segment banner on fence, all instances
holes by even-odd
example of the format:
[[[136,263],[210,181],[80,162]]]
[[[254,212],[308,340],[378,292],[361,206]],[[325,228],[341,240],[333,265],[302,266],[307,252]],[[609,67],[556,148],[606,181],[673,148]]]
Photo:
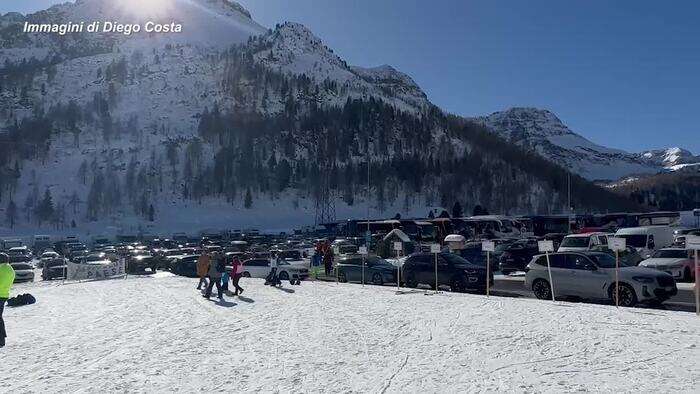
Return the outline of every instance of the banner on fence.
[[[87,280],[104,279],[126,275],[125,259],[119,259],[119,260],[106,264],[78,264],[70,262],[67,263],[67,280]]]

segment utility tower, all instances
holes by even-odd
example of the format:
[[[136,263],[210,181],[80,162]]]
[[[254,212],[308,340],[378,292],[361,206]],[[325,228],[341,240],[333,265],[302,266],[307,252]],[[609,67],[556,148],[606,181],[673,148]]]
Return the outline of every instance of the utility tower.
[[[332,165],[329,160],[324,160],[324,161],[319,168],[319,183],[318,190],[315,197],[315,225],[333,222],[336,220],[335,200],[335,193],[331,188],[331,181]]]

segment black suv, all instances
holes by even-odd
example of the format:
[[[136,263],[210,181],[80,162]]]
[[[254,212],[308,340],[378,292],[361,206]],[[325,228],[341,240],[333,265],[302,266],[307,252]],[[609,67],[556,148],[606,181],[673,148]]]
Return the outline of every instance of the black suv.
[[[498,266],[501,272],[505,275],[511,274],[516,271],[525,271],[525,267],[527,266],[534,256],[539,254],[538,245],[537,240],[531,239],[524,239],[509,244],[505,246],[499,258]]]
[[[438,254],[438,286],[449,286],[452,291],[463,292],[468,290],[485,291],[486,287],[486,266],[481,264],[471,262],[455,254],[447,253],[443,252]],[[402,270],[402,278],[406,286],[413,288],[421,284],[429,285],[433,289],[435,285],[435,254],[421,253],[412,255],[405,260]],[[493,273],[491,272],[489,276],[489,282],[493,284]]]

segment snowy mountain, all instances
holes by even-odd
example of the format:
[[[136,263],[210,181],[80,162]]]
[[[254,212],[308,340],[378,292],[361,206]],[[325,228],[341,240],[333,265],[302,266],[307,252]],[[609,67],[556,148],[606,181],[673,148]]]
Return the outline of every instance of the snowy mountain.
[[[512,108],[505,111],[494,113],[485,117],[477,118],[479,122],[507,140],[518,145],[534,151],[551,161],[559,164],[588,179],[595,180],[615,180],[631,174],[643,174],[659,172],[659,166],[636,155],[620,150],[612,149],[596,144],[573,132],[555,115],[551,111],[534,108]]]
[[[279,230],[314,223],[317,203],[329,193],[339,218],[362,217],[369,204],[373,216],[424,216],[430,207],[450,207],[458,200],[468,210],[487,201],[491,211],[509,213],[557,212],[564,203],[560,189],[563,169],[540,162],[519,149],[510,149],[472,120],[446,116],[408,76],[389,66],[368,68],[349,65],[303,25],[287,22],[268,30],[256,23],[246,9],[229,0],[163,0],[134,7],[134,0],[79,0],[25,16],[14,13],[0,16],[0,139],[6,142],[0,156],[0,199],[8,227],[23,226],[29,231],[48,223],[57,229],[74,224],[85,231],[103,231],[106,226],[122,231],[167,231],[250,226]],[[498,135],[536,142],[547,158],[557,149],[574,163],[590,151],[601,157],[592,174],[627,154],[598,147],[571,133],[550,113],[527,120],[527,110],[521,115],[495,116],[481,119],[488,127],[509,127]],[[22,34],[22,23],[65,23],[80,21],[106,20],[137,24],[147,20],[181,23],[182,33]],[[595,209],[612,205],[624,208],[627,202],[604,191],[580,194],[577,206]],[[367,155],[372,161],[373,180],[368,190],[364,178]],[[647,168],[641,161],[630,159],[627,173]],[[581,180],[579,190],[599,190]],[[586,166],[571,167],[582,172]],[[536,137],[546,129],[546,137]]]
[[[690,151],[676,147],[664,149],[647,151],[637,155],[644,161],[651,163],[669,170],[677,170],[688,167],[700,165],[700,156],[693,155]]]

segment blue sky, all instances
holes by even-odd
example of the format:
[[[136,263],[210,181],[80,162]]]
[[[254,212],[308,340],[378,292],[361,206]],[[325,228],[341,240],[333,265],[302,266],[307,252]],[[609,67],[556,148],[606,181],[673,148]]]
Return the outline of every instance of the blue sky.
[[[552,110],[573,130],[598,143],[631,151],[678,145],[700,154],[700,125],[696,120],[700,107],[700,3],[691,1],[572,1],[538,0],[523,1],[413,0],[354,1],[328,0],[240,0],[258,22],[267,26],[287,20],[304,23],[350,64],[369,66],[390,64],[412,76],[434,103],[451,112],[467,116],[486,114],[513,106],[535,106]],[[37,10],[57,1],[47,0],[1,0],[0,12]]]

